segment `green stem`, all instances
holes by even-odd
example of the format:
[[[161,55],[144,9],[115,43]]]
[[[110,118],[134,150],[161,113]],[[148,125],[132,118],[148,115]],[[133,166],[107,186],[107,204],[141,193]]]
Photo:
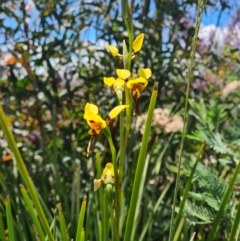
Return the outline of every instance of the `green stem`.
[[[186,95],[184,111],[184,124],[182,136],[181,141],[179,158],[178,163],[178,170],[176,179],[176,183],[174,193],[174,197],[172,210],[170,228],[169,237],[169,241],[172,241],[173,232],[174,228],[174,217],[176,204],[178,187],[179,181],[180,172],[182,157],[187,126],[188,118],[188,102],[190,91],[191,82],[193,69],[195,53],[196,53],[196,47],[198,34],[201,22],[202,14],[205,0],[199,0],[198,3],[198,10],[197,14],[195,32],[192,41],[192,46],[188,68],[188,73],[187,78],[188,82],[187,84]]]
[[[118,234],[116,228],[114,220],[115,220],[114,218],[114,214],[112,202],[112,185],[110,184],[109,183],[106,187],[106,192],[108,200],[108,206],[111,220],[112,226],[112,233],[113,241],[115,241],[119,240]]]
[[[236,237],[235,236],[239,226],[240,218],[240,203],[239,201],[238,206],[237,212],[236,214],[233,225],[232,226],[230,236],[228,240],[229,241],[234,241]]]
[[[132,110],[133,102],[131,94],[131,90],[127,88],[126,84],[125,86],[125,95],[126,105],[129,105],[129,108],[126,108],[126,121],[125,132],[125,136],[124,143],[126,149],[127,144],[130,131],[131,127],[132,114]]]
[[[64,217],[61,204],[59,204],[61,203],[57,204],[58,216],[60,227],[61,237],[61,241],[66,241],[70,240],[68,238],[68,231],[66,226],[66,222]]]
[[[83,201],[81,207],[81,209],[79,214],[78,225],[76,237],[76,240],[80,240],[81,235],[83,228],[83,224],[85,215],[87,200],[87,196],[84,196]]]
[[[122,183],[124,167],[124,155],[125,151],[124,138],[124,115],[122,111],[120,114],[120,148],[119,165],[119,171],[118,192],[118,196],[116,202],[116,223],[117,233],[119,233],[119,222],[120,218],[121,202],[120,204],[121,197]]]
[[[134,33],[133,32],[133,22],[132,13],[128,3],[128,0],[123,0],[121,1],[122,13],[123,17],[126,27],[128,34],[129,42],[129,46],[128,51],[124,40],[123,47],[123,61],[124,69],[131,71],[132,50]],[[133,102],[131,94],[131,91],[125,86],[125,99],[126,105],[129,105],[129,108],[126,109],[126,118],[125,145],[125,149],[127,144],[128,138],[130,132],[132,115],[132,106]]]
[[[121,2],[122,8],[122,12],[124,21],[127,29],[129,41],[129,45],[128,58],[124,59],[128,61],[125,62],[124,60],[124,68],[130,70],[131,68],[131,59],[132,55],[133,37],[133,22],[132,13],[128,3],[128,0],[122,0]]]
[[[8,231],[8,239],[9,241],[13,241],[15,240],[14,235],[13,225],[12,214],[11,210],[10,199],[8,195],[5,200],[6,210],[7,223]]]
[[[114,226],[115,224],[116,228],[116,232],[118,233],[119,228],[120,210],[120,198],[121,189],[119,189],[119,181],[118,168],[117,163],[116,152],[112,139],[111,133],[108,127],[106,127],[103,131],[104,135],[107,137],[111,151],[112,155],[112,160],[114,168],[115,186],[115,214],[116,218]],[[118,234],[117,237],[119,236]]]
[[[25,205],[28,210],[28,211],[35,226],[39,237],[39,240],[44,241],[45,239],[44,233],[43,232],[42,227],[40,223],[36,213],[34,209],[31,201],[29,196],[28,195],[27,191],[24,186],[20,184],[20,188],[22,195],[24,199]]]
[[[109,233],[108,230],[109,232],[109,227],[108,212],[108,198],[105,190],[104,193],[104,205],[103,209],[104,207],[103,224],[103,241],[108,241],[109,237],[108,238]]]
[[[135,175],[133,187],[130,204],[129,211],[128,213],[126,227],[124,237],[124,241],[130,241],[131,239],[133,228],[136,209],[138,201],[138,198],[141,180],[145,162],[146,155],[148,144],[149,135],[150,131],[153,113],[155,107],[157,96],[158,85],[159,84],[155,83],[150,102],[148,112],[145,128],[143,136],[142,143],[140,151],[138,158],[137,167]]]
[[[44,213],[33,184],[33,183],[29,175],[20,153],[18,149],[13,135],[11,131],[8,127],[6,118],[4,112],[2,108],[2,105],[0,105],[0,124],[8,142],[9,147],[12,153],[13,154],[17,164],[19,172],[27,188],[32,199],[44,229],[47,234],[50,241],[54,241],[54,238],[50,230],[48,222]]]

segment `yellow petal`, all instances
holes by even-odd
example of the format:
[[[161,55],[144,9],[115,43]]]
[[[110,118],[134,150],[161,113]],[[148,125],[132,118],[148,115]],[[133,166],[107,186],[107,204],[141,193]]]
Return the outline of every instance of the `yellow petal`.
[[[119,78],[117,78],[114,84],[114,87],[120,89],[118,88],[123,88],[125,84],[125,81],[123,79]]]
[[[113,184],[115,180],[114,175],[114,171],[113,164],[111,163],[107,163],[105,167],[101,176],[101,180],[106,184],[110,184],[109,183]]]
[[[102,119],[101,116],[95,114],[91,112],[85,112],[84,115],[84,119],[86,119],[88,124],[90,127],[91,128],[88,133],[91,135],[98,135],[106,126],[107,125],[105,120]]]
[[[104,77],[104,84],[111,88],[113,85],[115,81],[115,78],[111,77],[106,78],[108,77]]]
[[[98,190],[101,185],[102,181],[102,179],[94,179],[94,192]]]
[[[118,55],[119,51],[116,47],[109,45],[106,46],[106,47],[110,52],[113,56],[114,57],[116,57]]]
[[[142,68],[138,69],[138,74],[139,76],[144,78],[147,79],[151,77],[152,76],[152,72],[150,68]]]
[[[120,105],[115,107],[110,111],[109,116],[110,119],[115,119],[113,118],[117,117],[117,115],[120,115],[118,114],[126,108],[130,106],[128,105]]]
[[[144,34],[142,32],[141,34],[137,36],[133,43],[133,49],[134,53],[138,52],[142,47],[143,42],[144,38]]]
[[[147,86],[148,82],[145,78],[139,77],[139,78],[131,80],[130,79],[127,83],[127,87],[130,89],[137,89],[141,91]]]
[[[85,114],[87,112],[91,112],[95,114],[98,114],[98,107],[96,105],[89,103],[88,102],[85,106],[85,110],[84,108]]]
[[[117,69],[116,72],[119,78],[121,78],[125,80],[126,79],[130,77],[130,75],[131,75],[129,70],[123,69]]]

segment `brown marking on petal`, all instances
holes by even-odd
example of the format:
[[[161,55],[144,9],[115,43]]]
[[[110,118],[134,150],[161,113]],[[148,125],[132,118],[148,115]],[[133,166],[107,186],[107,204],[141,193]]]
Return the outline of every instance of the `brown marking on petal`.
[[[134,110],[133,115],[141,115],[141,112],[139,108],[139,102],[137,98],[134,98]]]
[[[107,125],[111,122],[111,118],[108,116],[106,120],[106,125]]]
[[[106,173],[103,178],[104,179],[108,178],[107,177]]]
[[[98,134],[97,133],[95,129],[92,129],[92,134],[94,135]]]

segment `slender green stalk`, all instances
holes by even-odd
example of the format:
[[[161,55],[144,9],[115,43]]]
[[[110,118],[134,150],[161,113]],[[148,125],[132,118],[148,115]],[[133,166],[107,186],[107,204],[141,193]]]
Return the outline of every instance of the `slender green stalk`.
[[[120,215],[121,205],[120,203],[122,186],[122,182],[124,167],[124,155],[125,151],[124,138],[124,115],[122,111],[120,114],[120,148],[119,165],[119,171],[118,188],[118,194],[116,202],[116,217],[115,215],[116,221],[116,232],[119,233],[119,225]],[[120,235],[117,235],[117,240],[119,240],[118,236]]]
[[[124,142],[125,148],[125,150],[128,142],[128,139],[131,127],[132,113],[133,101],[130,89],[125,85],[125,101],[127,106],[128,104],[129,108],[126,108],[126,119],[125,124],[126,122],[125,127],[125,137]]]
[[[140,206],[143,193],[145,181],[146,181],[146,177],[149,163],[150,157],[148,154],[147,157],[146,157],[143,171],[140,185],[138,197],[138,201],[137,202],[135,215],[134,222],[134,227],[132,233],[132,240],[135,234],[138,223],[137,220],[138,222],[138,218],[140,211]],[[145,223],[144,221],[143,219],[143,223]]]
[[[37,214],[36,214],[31,201],[26,189],[25,188],[23,185],[20,185],[20,189],[23,197],[24,199],[26,209],[27,208],[33,222],[35,226],[39,237],[38,237],[40,241],[45,241],[45,237],[44,233],[42,229],[42,227],[38,219]]]
[[[107,138],[109,143],[112,155],[112,159],[114,168],[115,184],[115,203],[116,217],[119,217],[115,220],[116,230],[116,231],[119,230],[119,226],[120,208],[120,197],[119,199],[117,198],[121,196],[120,195],[121,189],[120,191],[118,187],[119,179],[117,161],[116,155],[116,151],[112,140],[111,133],[108,127],[107,127],[105,128],[104,128],[103,132]],[[104,235],[104,227],[105,227],[103,222],[103,237]],[[104,207],[104,214],[106,211],[106,207]],[[106,205],[104,202],[104,206]],[[103,239],[104,241],[106,240],[104,239]],[[105,199],[107,199],[106,197]]]
[[[68,233],[65,220],[62,210],[61,204],[58,204],[57,206],[58,212],[59,222],[60,224],[61,238],[62,241],[66,241],[70,240],[68,238]]]
[[[182,157],[187,126],[188,120],[188,102],[190,91],[192,76],[194,61],[196,50],[197,39],[200,26],[201,22],[203,9],[205,0],[199,0],[198,3],[198,9],[196,21],[195,32],[192,41],[190,58],[188,68],[188,73],[187,78],[188,82],[187,84],[186,95],[184,111],[184,124],[182,136],[181,141],[179,158],[178,163],[178,170],[176,179],[176,183],[174,193],[174,197],[172,211],[169,236],[169,241],[172,241],[173,232],[174,228],[174,217],[176,204],[178,187],[179,185],[179,180]]]
[[[240,203],[239,201],[238,206],[237,212],[231,229],[230,235],[228,241],[232,241],[237,240],[235,236],[239,227],[240,219]]]
[[[111,133],[108,127],[104,128],[103,132],[107,139],[109,144],[112,156],[112,160],[114,168],[115,184],[115,192],[117,192],[118,186],[117,187],[118,179],[118,168],[117,163],[116,152],[112,139]]]
[[[235,170],[234,171],[232,178],[230,181],[226,191],[224,195],[217,214],[212,226],[212,227],[208,236],[207,241],[210,241],[214,240],[215,235],[216,235],[219,224],[224,213],[224,210],[231,196],[232,191],[234,186],[234,184],[237,179],[238,175],[240,171],[240,161],[238,161],[238,164]],[[239,222],[238,223],[239,225]]]
[[[101,177],[102,172],[101,161],[99,153],[97,151],[96,156],[96,164],[97,174],[97,178],[100,179]],[[98,199],[100,206],[100,212],[102,218],[103,216],[103,188],[101,185],[98,191]]]
[[[102,226],[101,221],[98,221],[98,241],[103,241],[102,236],[103,235],[102,230]]]
[[[44,229],[47,234],[50,241],[54,241],[53,235],[52,234],[50,230],[48,222],[44,213],[36,191],[31,179],[26,168],[20,153],[17,147],[15,140],[11,131],[8,127],[6,118],[2,108],[2,105],[0,105],[0,124],[4,133],[5,136],[8,142],[9,147],[17,163],[18,169],[21,176],[28,190],[36,209],[40,220]]]
[[[9,241],[13,241],[15,240],[14,235],[13,225],[12,214],[11,210],[10,199],[8,195],[5,200],[6,210],[7,223],[8,231],[8,239]]]
[[[108,200],[108,206],[111,220],[112,226],[112,233],[113,241],[115,241],[119,239],[118,236],[120,235],[118,235],[114,220],[115,220],[114,215],[113,207],[112,202],[112,185],[107,185],[106,188],[106,193]]]
[[[157,96],[158,85],[159,84],[155,83],[152,94],[149,106],[148,113],[143,136],[142,143],[140,151],[138,158],[137,167],[135,175],[133,187],[130,204],[129,211],[128,213],[126,227],[124,237],[124,241],[130,241],[133,229],[135,215],[137,203],[138,203],[138,197],[141,180],[142,172],[143,174],[144,165],[148,143],[148,141],[151,125],[153,113],[155,107]]]
[[[108,241],[109,237],[108,238],[109,232],[109,227],[108,212],[108,198],[106,192],[104,192],[104,208],[103,223],[103,241]]]
[[[133,44],[133,35],[134,37],[133,30],[133,22],[131,10],[128,3],[128,0],[121,0],[123,18],[127,29],[129,41],[129,46],[128,50],[125,41],[123,43],[123,61],[124,69],[131,71],[132,50]],[[125,135],[125,149],[127,144],[128,138],[130,132],[132,115],[132,110],[133,100],[131,95],[131,91],[125,86],[125,99],[126,105],[129,105],[129,108],[126,109],[126,121],[125,130],[126,128]]]
[[[127,61],[124,61],[124,68],[130,70],[131,68],[131,59],[132,55],[133,37],[133,22],[132,13],[128,3],[128,0],[122,0],[121,2],[122,12],[123,18],[127,29],[129,41],[129,48]]]
[[[87,197],[86,196],[83,198],[83,202],[82,203],[80,212],[78,221],[78,225],[77,229],[76,238],[75,240],[80,240],[82,229],[83,231],[83,225],[84,219],[86,208],[87,201]]]
[[[175,241],[179,240],[180,234],[181,236],[181,231],[183,227],[185,220],[185,219],[186,218],[182,217],[177,228],[175,233],[174,234],[173,241]]]
[[[85,241],[85,233],[84,228],[81,232],[81,236],[80,241]]]

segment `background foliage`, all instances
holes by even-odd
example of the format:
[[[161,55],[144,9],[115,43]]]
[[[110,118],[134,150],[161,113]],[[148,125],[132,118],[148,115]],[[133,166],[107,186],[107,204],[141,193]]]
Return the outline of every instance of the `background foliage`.
[[[61,202],[70,236],[74,238],[82,196],[88,195],[87,216],[98,212],[97,194],[93,194],[93,180],[96,175],[95,153],[88,159],[85,154],[88,140],[87,127],[83,119],[83,109],[87,101],[101,106],[102,113],[108,113],[115,101],[111,93],[103,85],[103,76],[113,76],[115,66],[122,66],[119,60],[112,60],[105,48],[106,43],[121,46],[126,34],[118,1],[84,1],[60,0],[10,1],[6,0],[0,3],[0,40],[1,60],[0,70],[1,100],[5,107],[26,166],[50,217],[54,217],[56,205]],[[205,147],[193,181],[185,212],[190,227],[189,240],[192,232],[196,232],[197,240],[205,240],[226,186],[240,157],[239,146],[240,133],[239,86],[240,60],[239,55],[240,39],[235,31],[240,20],[239,9],[233,11],[227,1],[207,1],[206,9],[212,8],[217,12],[220,20],[223,11],[229,11],[232,17],[222,42],[216,41],[217,31],[213,31],[209,38],[199,38],[192,87],[189,113],[190,117],[183,157],[184,161],[181,185],[184,187],[199,146],[204,142]],[[132,0],[131,4],[134,14],[135,36],[144,31],[145,39],[142,54],[137,56],[135,68],[149,66],[153,73],[152,79],[159,81],[159,94],[153,129],[148,152],[149,166],[146,176],[146,182],[136,234],[137,240],[167,240],[169,228],[175,176],[174,172],[178,158],[186,84],[186,72],[194,26],[196,7],[196,1]],[[3,154],[3,161],[0,166],[0,213],[6,230],[4,198],[9,195],[11,199],[14,224],[17,240],[34,240],[34,230],[28,223],[30,218],[23,206],[19,185],[22,181],[18,175],[14,161],[4,161],[8,150],[4,136],[1,136],[1,150]],[[125,171],[126,179],[124,186],[126,190],[124,202],[129,203],[131,187],[131,178],[134,174],[141,133],[141,121],[145,121],[143,115],[136,118],[130,140],[131,145],[126,154],[128,164]],[[232,223],[239,196],[239,178],[221,224]],[[87,240],[97,240],[96,224],[86,218],[85,223]],[[100,152],[101,159],[107,162],[110,157],[107,143],[103,140],[97,144],[95,151]],[[145,113],[153,81],[141,99],[141,111]],[[118,122],[111,126],[114,140],[118,140]],[[227,233],[221,231],[217,240],[226,240]],[[145,226],[151,227],[146,231]]]

